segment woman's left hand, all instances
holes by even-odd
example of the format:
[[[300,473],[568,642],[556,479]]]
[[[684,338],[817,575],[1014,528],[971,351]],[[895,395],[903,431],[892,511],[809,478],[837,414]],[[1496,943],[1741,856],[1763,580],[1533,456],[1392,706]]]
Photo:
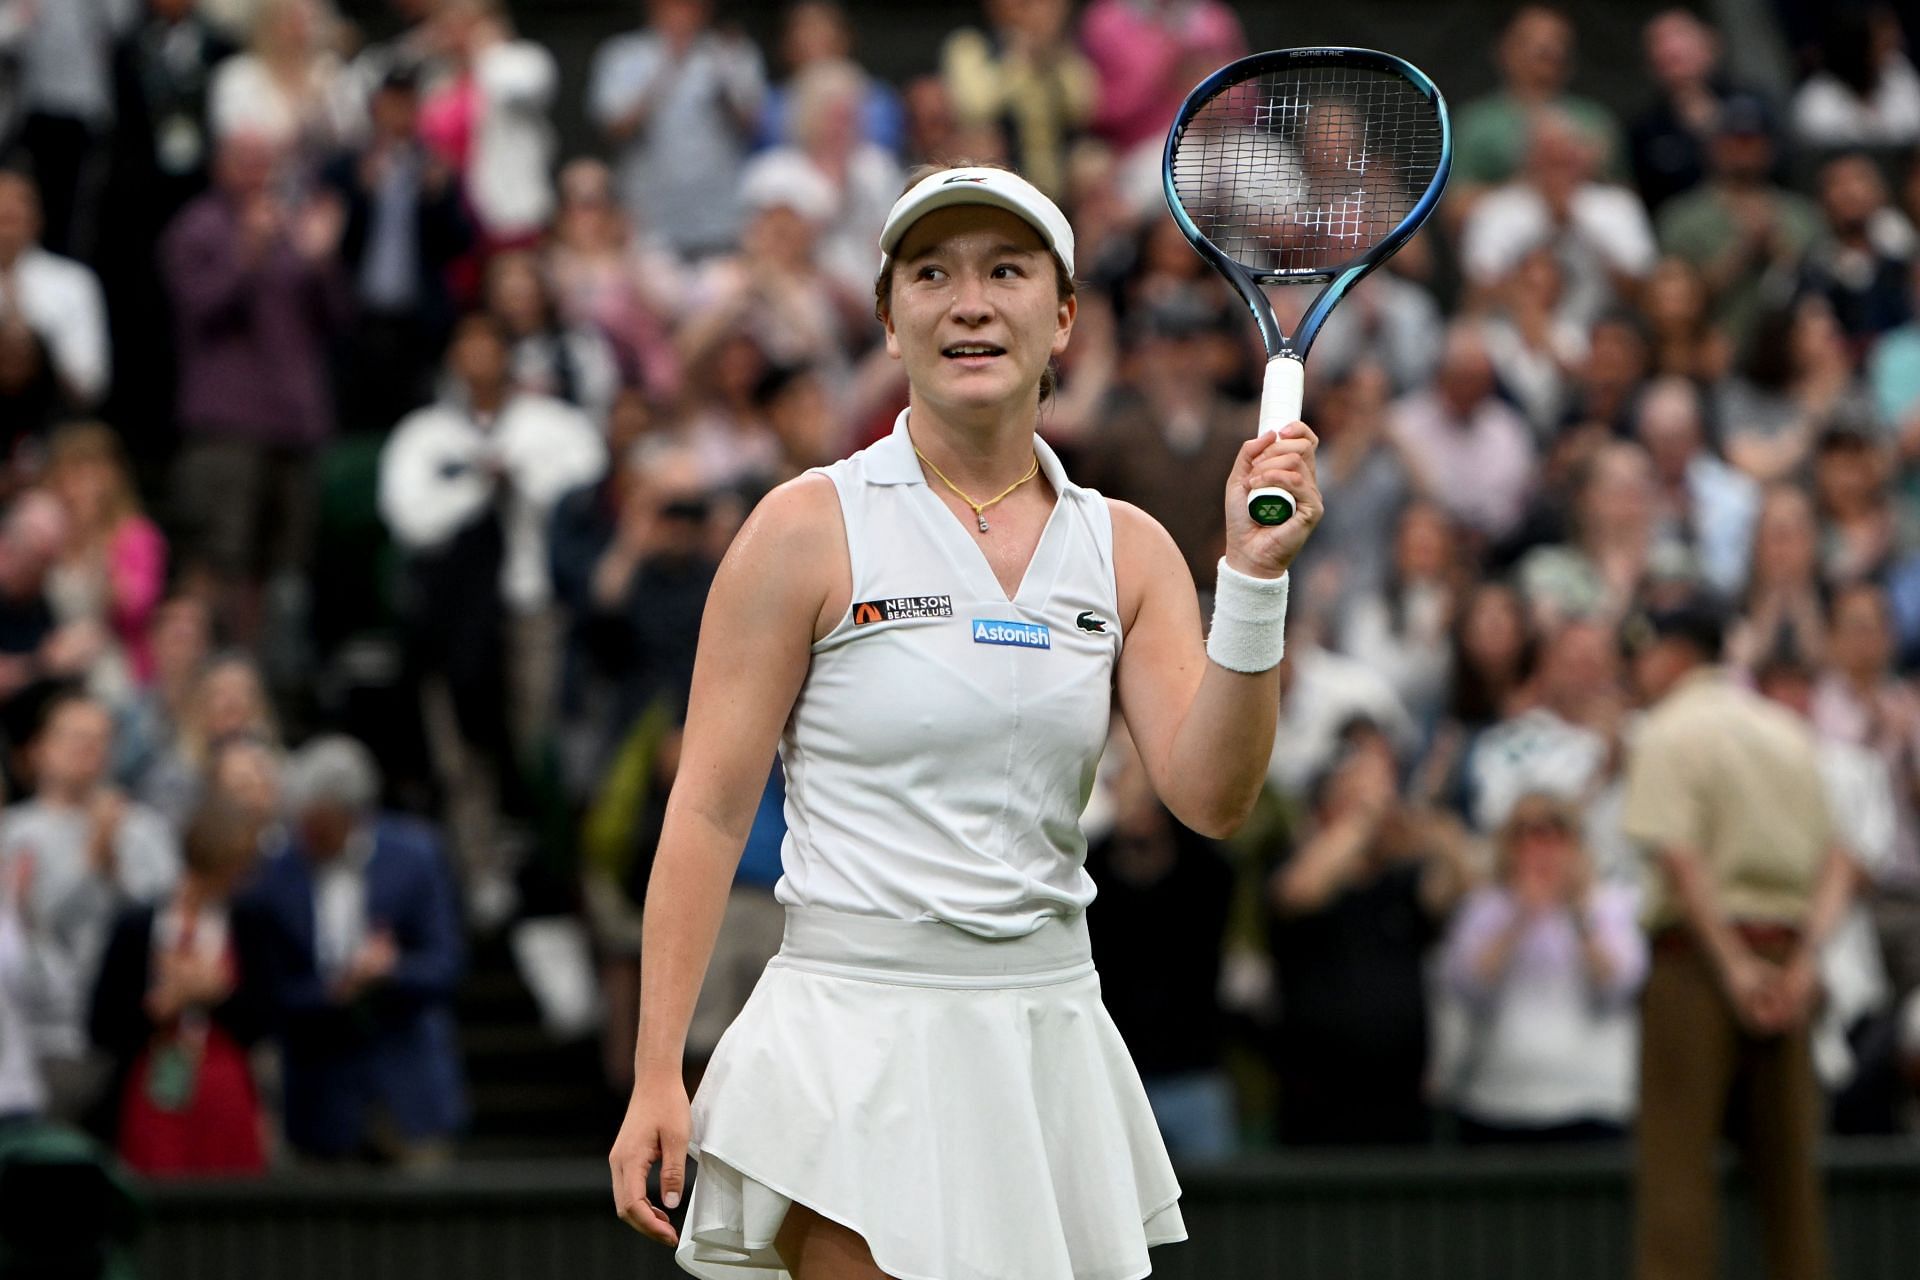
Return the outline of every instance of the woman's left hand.
[[[1324,514],[1316,474],[1317,438],[1305,422],[1293,421],[1274,433],[1262,433],[1241,447],[1226,485],[1226,561],[1231,568],[1253,577],[1276,578],[1285,573]],[[1264,486],[1284,489],[1297,504],[1293,516],[1280,526],[1264,526],[1255,522],[1247,511],[1248,494]]]

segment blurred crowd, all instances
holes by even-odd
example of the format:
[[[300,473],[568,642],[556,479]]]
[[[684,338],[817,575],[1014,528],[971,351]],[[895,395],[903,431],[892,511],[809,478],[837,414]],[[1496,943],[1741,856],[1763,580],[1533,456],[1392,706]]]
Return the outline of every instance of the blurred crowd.
[[[868,72],[850,16],[833,0],[794,0],[763,47],[705,0],[636,1],[575,85],[504,0],[390,0],[343,15],[323,0],[0,0],[0,1115],[85,1122],[146,1172],[260,1169],[278,1156],[441,1160],[467,1121],[453,1004],[471,944],[541,921],[568,921],[581,945],[515,949],[553,1024],[602,1037],[608,1090],[630,1082],[644,890],[677,752],[701,610],[721,553],[760,494],[885,434],[907,393],[873,313],[878,228],[914,166],[963,158],[1014,165],[1069,210],[1083,266],[1077,327],[1039,426],[1080,481],[1158,516],[1208,593],[1220,546],[1220,483],[1253,424],[1263,356],[1246,311],[1184,241],[1161,202],[1160,146],[1184,91],[1249,47],[1240,17],[1219,0],[987,0],[898,84]],[[1295,570],[1282,721],[1260,819],[1229,847],[1179,828],[1118,736],[1087,816],[1102,983],[1177,1157],[1219,1156],[1243,1145],[1617,1136],[1634,1115],[1645,865],[1622,816],[1642,701],[1622,641],[1641,613],[1712,596],[1730,615],[1725,661],[1816,736],[1859,893],[1827,950],[1814,1050],[1836,1129],[1914,1131],[1920,1079],[1920,362],[1920,86],[1910,8],[1776,0],[1770,14],[1791,82],[1747,84],[1724,65],[1720,33],[1683,8],[1646,23],[1643,65],[1608,69],[1624,112],[1575,94],[1576,21],[1525,5],[1489,41],[1495,89],[1453,96],[1453,184],[1432,225],[1342,303],[1312,349],[1306,393],[1329,515]],[[774,761],[688,1047],[695,1073],[779,940],[780,777]],[[571,94],[594,132],[563,149],[554,115]],[[1314,291],[1273,291],[1286,328]]]

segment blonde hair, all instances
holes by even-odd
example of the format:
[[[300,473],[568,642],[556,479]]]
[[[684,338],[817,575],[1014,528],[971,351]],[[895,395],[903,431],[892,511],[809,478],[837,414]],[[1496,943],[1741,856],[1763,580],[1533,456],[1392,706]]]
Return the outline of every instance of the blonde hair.
[[[1583,864],[1588,858],[1583,838],[1579,810],[1570,799],[1538,789],[1524,793],[1516,800],[1496,831],[1494,846],[1496,875],[1504,880],[1511,868],[1512,854],[1521,828],[1543,820],[1551,821],[1560,826],[1579,853]]]
[[[67,424],[56,429],[48,442],[48,457],[44,480],[46,487],[57,493],[63,472],[92,463],[105,466],[113,476],[104,511],[106,528],[111,530],[128,518],[142,514],[142,507],[133,484],[125,452],[119,434],[104,422],[88,421]]]

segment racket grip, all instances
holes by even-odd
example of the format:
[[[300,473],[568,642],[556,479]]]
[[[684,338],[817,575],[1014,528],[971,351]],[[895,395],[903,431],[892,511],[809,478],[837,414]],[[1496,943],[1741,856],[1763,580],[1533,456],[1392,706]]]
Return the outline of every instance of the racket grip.
[[[1303,403],[1304,363],[1290,351],[1269,359],[1264,379],[1258,422],[1258,433],[1277,432],[1287,424],[1299,419]],[[1275,487],[1263,487],[1248,494],[1248,513],[1256,523],[1266,526],[1282,525],[1293,515],[1296,504],[1285,490]]]

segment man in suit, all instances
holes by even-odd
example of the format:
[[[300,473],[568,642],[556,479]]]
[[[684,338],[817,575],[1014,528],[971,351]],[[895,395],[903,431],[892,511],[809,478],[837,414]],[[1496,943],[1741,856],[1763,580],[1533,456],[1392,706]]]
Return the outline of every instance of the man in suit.
[[[288,1139],[298,1151],[322,1160],[368,1156],[410,1165],[442,1162],[466,1114],[451,1003],[465,960],[453,883],[435,832],[423,823],[378,812],[379,777],[367,748],[347,737],[325,736],[308,743],[288,761],[284,783],[290,822],[289,845],[267,861],[253,896],[276,923],[281,956],[275,967],[284,1040],[285,1120]]]

